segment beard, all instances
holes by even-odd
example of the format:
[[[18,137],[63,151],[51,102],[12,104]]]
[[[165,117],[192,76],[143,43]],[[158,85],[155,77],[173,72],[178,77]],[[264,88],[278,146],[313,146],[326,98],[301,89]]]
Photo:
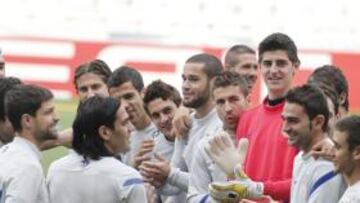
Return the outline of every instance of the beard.
[[[44,141],[48,140],[52,140],[57,139],[58,135],[58,131],[55,129],[49,129],[42,131],[38,131],[36,134],[37,139]]]
[[[198,108],[202,106],[208,101],[210,96],[209,91],[208,91],[205,93],[200,95],[196,98],[190,101],[183,101],[183,103],[185,107],[194,108],[194,109]]]

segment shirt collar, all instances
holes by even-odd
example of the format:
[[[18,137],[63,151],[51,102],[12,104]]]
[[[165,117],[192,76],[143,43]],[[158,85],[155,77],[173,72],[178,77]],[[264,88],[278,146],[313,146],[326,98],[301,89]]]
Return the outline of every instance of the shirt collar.
[[[13,143],[20,146],[24,149],[28,151],[40,161],[41,159],[41,153],[37,147],[33,143],[26,139],[21,137],[15,136]]]

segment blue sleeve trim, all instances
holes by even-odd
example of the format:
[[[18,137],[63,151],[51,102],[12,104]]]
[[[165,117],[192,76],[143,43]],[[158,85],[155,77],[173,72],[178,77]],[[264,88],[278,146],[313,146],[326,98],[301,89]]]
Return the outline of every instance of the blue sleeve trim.
[[[206,194],[200,201],[199,203],[206,203],[207,198],[208,200],[209,194]]]
[[[124,184],[123,185],[124,187],[127,186],[138,184],[142,184],[144,183],[143,179],[139,178],[134,178],[126,180]]]
[[[313,193],[314,193],[317,188],[318,188],[323,184],[329,180],[337,175],[338,174],[333,171],[331,171],[327,173],[320,177],[314,184],[311,188],[309,195],[309,199]]]

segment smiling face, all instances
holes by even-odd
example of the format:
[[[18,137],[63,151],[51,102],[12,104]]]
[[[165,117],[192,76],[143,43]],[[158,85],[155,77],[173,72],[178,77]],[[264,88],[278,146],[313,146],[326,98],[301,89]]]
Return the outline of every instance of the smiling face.
[[[164,100],[162,98],[158,98],[149,102],[147,106],[148,111],[153,122],[165,137],[169,139],[170,140],[174,140],[175,138],[171,133],[173,125],[172,126],[172,121],[174,116],[177,109],[177,107],[175,103],[171,100],[170,99]]]
[[[186,63],[184,69],[182,76],[183,81],[182,85],[183,101],[184,106],[192,108],[198,108],[204,105],[210,98],[210,87],[209,89],[210,82],[207,75],[206,74],[203,69],[204,69],[204,64],[202,63]]]
[[[283,97],[286,93],[291,87],[295,72],[297,68],[290,60],[286,52],[282,50],[278,50],[274,51],[268,51],[264,52],[261,58],[260,65],[260,69],[264,80],[269,92],[269,98],[272,99]]]
[[[303,107],[295,103],[286,102],[282,113],[283,125],[282,131],[284,132],[288,140],[288,144],[299,148],[304,151],[308,151],[312,141],[312,132],[313,128],[310,120]]]
[[[36,114],[33,118],[32,116],[33,123],[32,128],[32,132],[35,137],[38,141],[43,141],[51,139],[56,139],[58,135],[58,131],[57,126],[59,119],[55,111],[55,103],[53,98],[49,100],[42,103],[40,108],[37,110]]]
[[[141,95],[133,85],[131,82],[126,82],[116,87],[111,87],[109,90],[111,97],[115,98],[120,100],[126,111],[132,124],[137,128],[142,125],[143,122],[145,117],[147,117],[147,114],[145,110],[143,104],[144,106],[143,100]]]
[[[244,110],[247,106],[247,102],[246,98],[243,94],[240,87],[239,86],[229,85],[231,86],[223,87],[219,87],[213,90],[213,94],[216,105],[216,108],[218,115],[223,122],[224,128],[233,131],[235,131],[239,120]]]

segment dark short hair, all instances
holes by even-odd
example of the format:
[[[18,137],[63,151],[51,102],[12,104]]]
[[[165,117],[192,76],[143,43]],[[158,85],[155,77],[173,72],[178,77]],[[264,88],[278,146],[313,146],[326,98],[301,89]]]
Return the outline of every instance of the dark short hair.
[[[294,42],[288,35],[281,33],[273,33],[265,38],[260,44],[258,50],[259,48],[259,61],[262,61],[263,56],[264,52],[281,50],[286,52],[288,56],[290,61],[297,66],[301,65],[300,64],[300,61],[298,57],[297,48]]]
[[[142,76],[140,72],[134,68],[127,66],[122,66],[118,68],[117,68],[111,75],[108,80],[108,86],[109,88],[121,86],[123,84],[127,82],[131,82],[135,89],[139,92],[140,92],[143,90],[144,86],[144,84]]]
[[[231,71],[223,71],[223,72],[216,76],[212,87],[212,92],[216,89],[220,87],[236,86],[240,87],[241,92],[242,92],[245,97],[248,96],[249,92],[248,84],[245,76],[243,76],[235,72]]]
[[[33,85],[24,85],[20,84],[15,86],[6,93],[5,100],[5,112],[13,127],[15,131],[21,131],[22,129],[21,122],[21,118],[24,114],[28,114],[32,116],[36,116],[36,112],[41,108],[42,103],[47,101],[53,98],[53,94],[47,89],[39,86]]]
[[[4,122],[6,117],[5,114],[5,96],[8,91],[12,88],[17,85],[22,84],[21,80],[17,78],[13,77],[6,77],[4,78],[0,78],[0,121]]]
[[[151,83],[146,89],[145,93],[144,98],[145,109],[148,111],[147,105],[152,101],[156,99],[160,98],[164,100],[169,100],[173,101],[176,105],[178,107],[180,106],[181,102],[181,98],[180,94],[176,88],[160,80],[156,80]]]
[[[86,159],[90,158],[91,159],[98,160],[102,156],[113,156],[110,151],[106,148],[104,144],[104,140],[100,136],[98,130],[103,125],[108,127],[114,130],[114,124],[116,119],[116,115],[118,110],[120,106],[120,101],[110,97],[103,97],[96,95],[79,104],[76,117],[74,121],[72,126],[73,130],[73,139],[72,144],[75,151]]]
[[[203,69],[208,78],[211,79],[221,72],[223,69],[223,67],[221,61],[216,57],[209,54],[203,53],[202,54],[198,54],[193,56],[188,59],[187,59],[186,63],[199,63],[204,64],[204,68]]]
[[[100,76],[105,84],[107,83],[107,81],[111,74],[111,70],[107,64],[103,61],[99,59],[97,59],[82,64],[77,67],[75,71],[74,77],[74,81],[73,81],[76,88],[77,89],[78,89],[77,82],[78,79],[83,75],[87,73],[92,73]]]
[[[244,45],[235,45],[231,47],[227,52],[224,59],[225,68],[233,67],[237,65],[239,62],[238,57],[236,56],[243,54],[256,54],[255,50],[254,50],[248,46]]]
[[[319,88],[324,94],[324,95],[330,99],[334,106],[334,110],[336,116],[337,115],[339,111],[339,96],[333,86],[330,86],[324,83],[310,82],[308,82],[308,84],[313,85]]]
[[[285,98],[287,103],[294,103],[299,105],[303,107],[310,120],[314,119],[315,117],[319,115],[323,115],[325,119],[324,125],[322,127],[323,130],[326,131],[328,126],[329,114],[328,106],[327,103],[326,99],[324,95],[319,88],[316,87],[311,85],[306,84],[292,89],[286,94]]]
[[[343,93],[347,94],[346,95],[345,103],[341,105],[346,109],[347,112],[349,110],[348,89],[348,83],[345,76],[340,68],[336,66],[332,65],[325,65],[316,69],[310,76],[308,80],[308,82],[319,83],[323,83],[329,86],[333,86],[339,96]]]
[[[349,149],[350,151],[354,149],[356,147],[360,145],[360,116],[358,115],[352,115],[343,118],[337,121],[335,125],[335,130],[346,133],[348,135],[347,138],[347,142],[349,145]]]

